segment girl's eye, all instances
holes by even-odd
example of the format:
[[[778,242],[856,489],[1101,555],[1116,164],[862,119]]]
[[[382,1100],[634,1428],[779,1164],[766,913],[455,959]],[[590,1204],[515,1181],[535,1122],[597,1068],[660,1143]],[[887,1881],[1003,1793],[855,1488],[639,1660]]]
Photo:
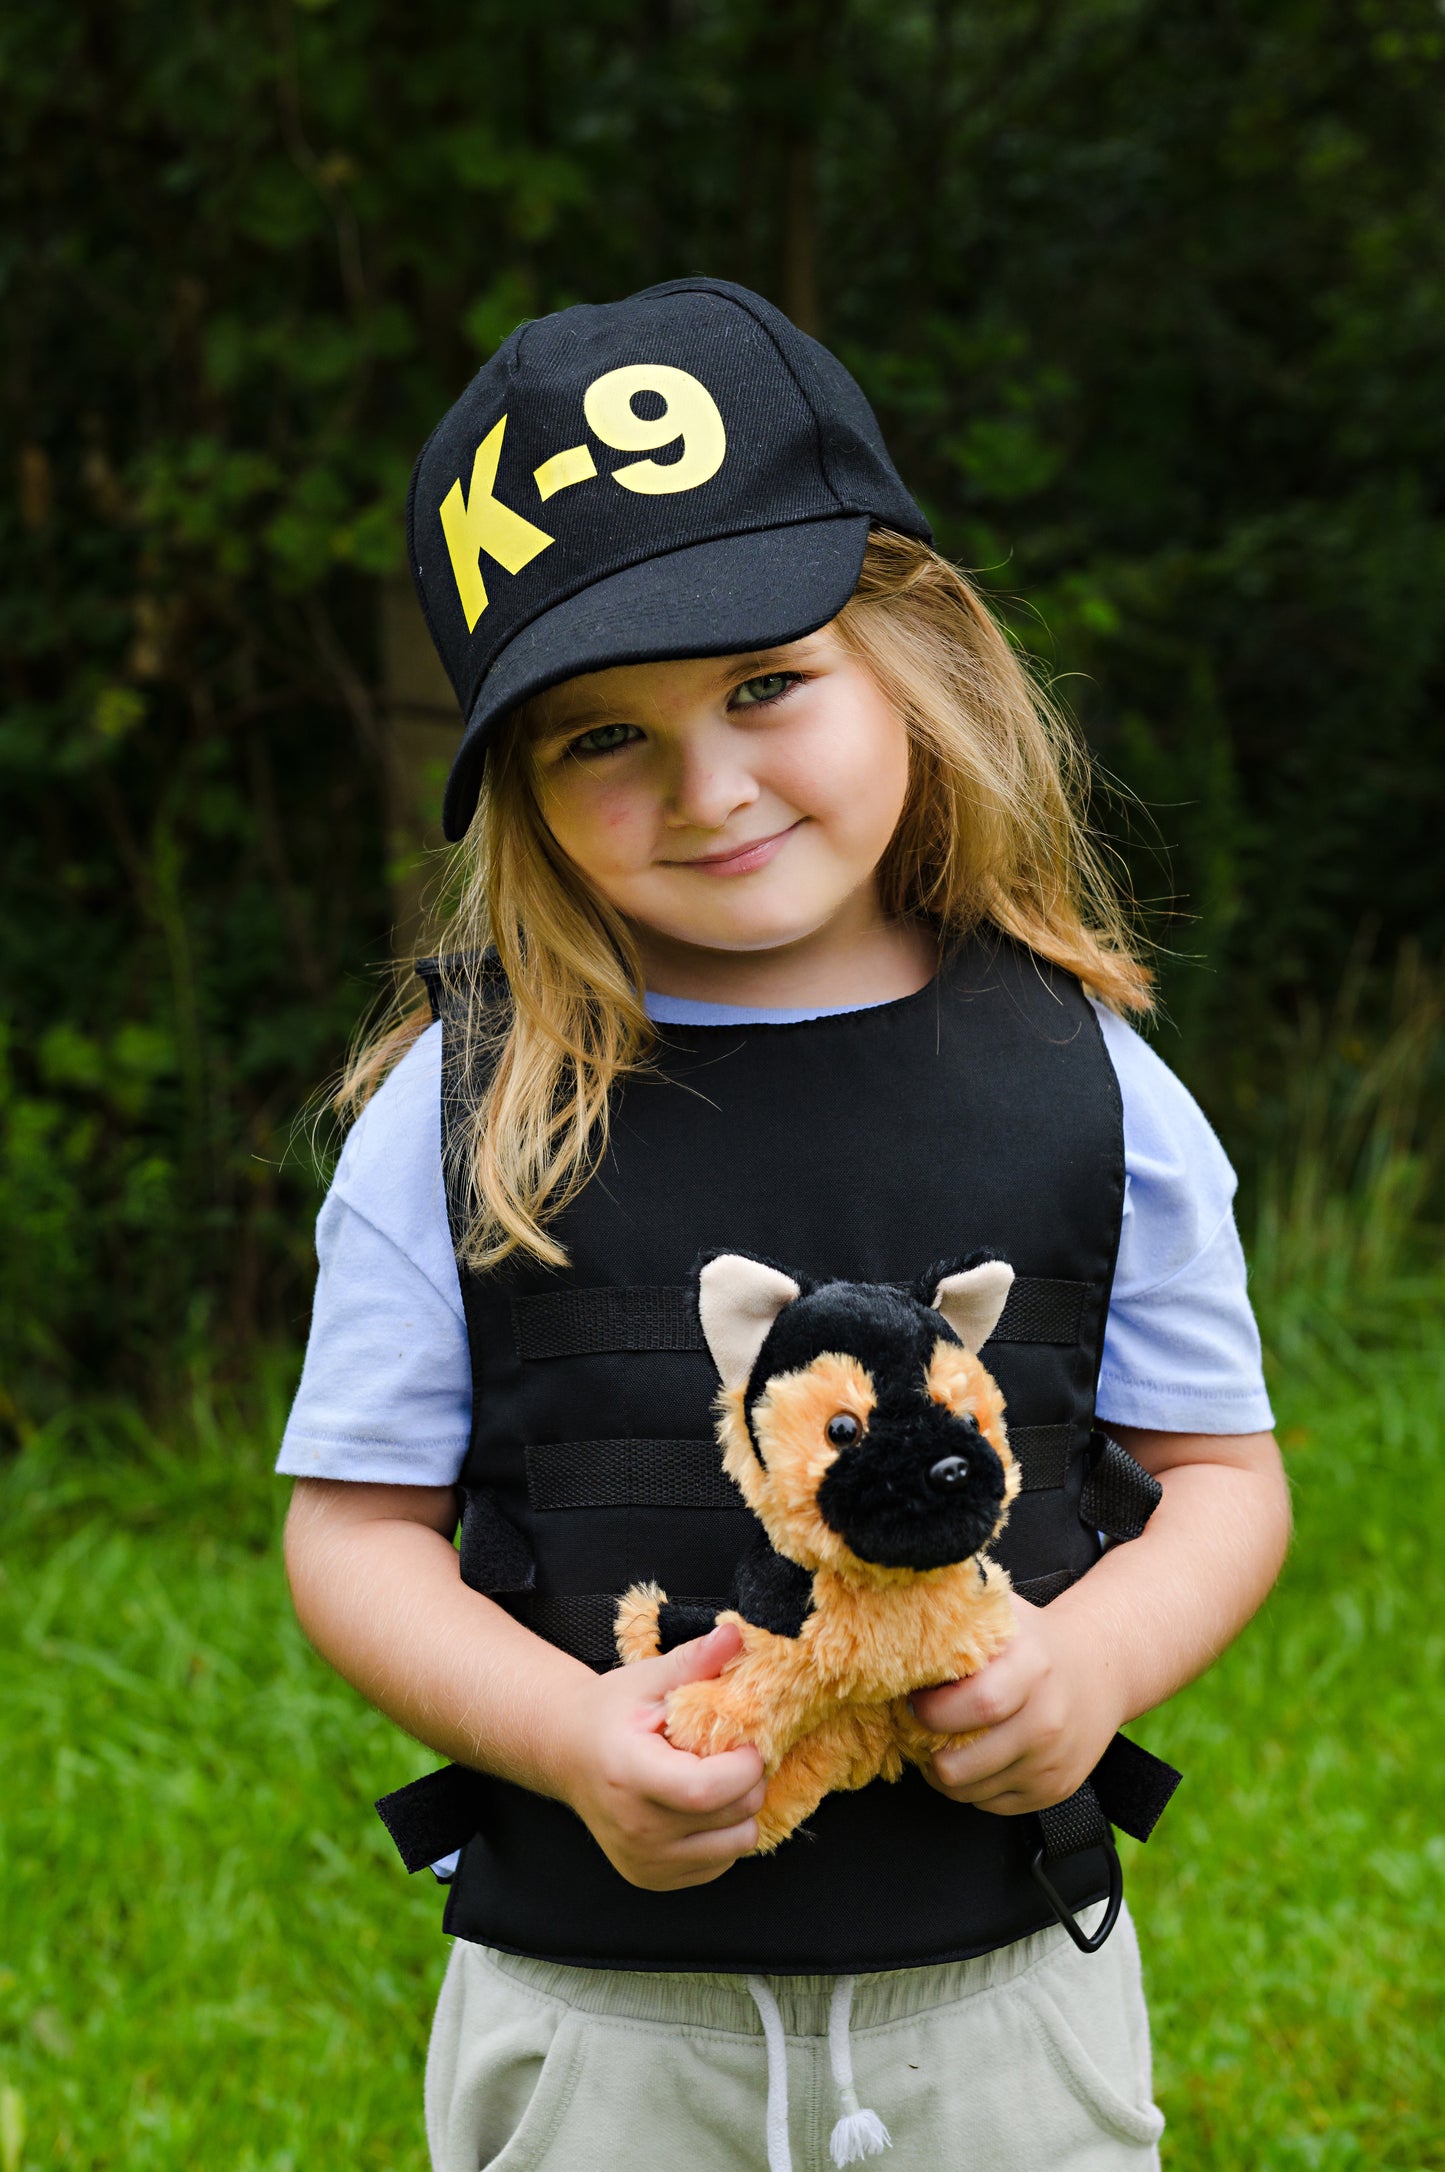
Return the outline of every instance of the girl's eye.
[[[584,757],[606,754],[642,736],[635,726],[622,723],[615,723],[594,727],[568,743],[567,753]]]
[[[732,696],[729,706],[733,708],[763,706],[780,699],[790,688],[800,682],[798,673],[773,673],[750,679],[738,687]]]

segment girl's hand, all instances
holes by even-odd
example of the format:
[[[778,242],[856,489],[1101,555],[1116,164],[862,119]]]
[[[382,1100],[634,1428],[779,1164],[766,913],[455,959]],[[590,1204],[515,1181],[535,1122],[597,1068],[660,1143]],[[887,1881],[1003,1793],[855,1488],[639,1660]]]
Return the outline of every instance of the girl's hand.
[[[738,1630],[729,1623],[656,1659],[643,1660],[591,1678],[563,1718],[569,1739],[564,1768],[564,1798],[581,1817],[612,1864],[629,1883],[653,1891],[669,1891],[713,1881],[758,1843],[756,1816],[765,1795],[762,1758],[751,1745],[703,1758],[674,1748],[665,1737],[664,1697],[685,1682],[715,1677],[742,1645]]]
[[[1005,1816],[1034,1812],[1068,1799],[1089,1775],[1124,1718],[1095,1645],[1068,1633],[1066,1616],[1037,1608],[1013,1596],[1017,1632],[1007,1647],[972,1677],[915,1693],[910,1702],[917,1718],[930,1729],[949,1733],[983,1730],[971,1744],[939,1751],[923,1773],[928,1782],[947,1797]]]

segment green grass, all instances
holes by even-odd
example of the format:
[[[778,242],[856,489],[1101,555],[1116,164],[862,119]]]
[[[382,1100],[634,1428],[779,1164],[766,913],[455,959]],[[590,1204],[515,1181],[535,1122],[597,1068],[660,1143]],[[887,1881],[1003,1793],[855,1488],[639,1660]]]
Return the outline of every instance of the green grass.
[[[1185,1771],[1186,1783],[1148,1849],[1128,1847],[1128,1890],[1140,1925],[1155,2032],[1157,2093],[1170,2121],[1165,2161],[1179,2172],[1267,2167],[1402,2172],[1445,2166],[1445,2019],[1440,1956],[1445,1947],[1445,1802],[1442,1798],[1439,1697],[1445,1674],[1445,1585],[1438,1538],[1445,1512],[1445,1352],[1431,1345],[1427,1322],[1414,1347],[1322,1354],[1276,1392],[1298,1519],[1291,1560],[1265,1611],[1208,1676],[1132,1732]]]
[[[146,2172],[295,2172],[335,2166],[423,2172],[418,2093],[429,2014],[444,1961],[433,1881],[408,1884],[370,1807],[370,1796],[436,1763],[366,1708],[307,1650],[290,1616],[277,1548],[286,1488],[268,1474],[274,1427],[231,1430],[202,1408],[181,1451],[147,1451],[142,1440],[40,1441],[9,1475],[0,1514],[9,1533],[0,1597],[0,1716],[6,1777],[0,1859],[0,2113],[0,2172],[67,2166]]]
[[[444,1961],[435,1888],[402,1877],[369,1800],[434,1762],[363,1707],[306,1649],[290,1617],[276,1548],[285,1489],[266,1472],[282,1398],[241,1423],[199,1403],[163,1449],[121,1419],[40,1436],[0,1480],[0,1717],[5,1765],[0,1875],[0,2172],[124,2166],[126,2172],[329,2172],[333,2166],[423,2172],[419,2088],[429,2011]],[[1135,1731],[1186,1769],[1187,1783],[1148,1850],[1128,1845],[1128,1886],[1144,1940],[1171,2172],[1445,2168],[1445,2025],[1438,1982],[1445,1920],[1445,1835],[1436,1708],[1444,1648],[1439,1532],[1445,1525],[1445,1361],[1430,1347],[1427,1312],[1395,1345],[1363,1353],[1314,1337],[1278,1396],[1298,1501],[1294,1559],[1264,1615],[1205,1681]]]

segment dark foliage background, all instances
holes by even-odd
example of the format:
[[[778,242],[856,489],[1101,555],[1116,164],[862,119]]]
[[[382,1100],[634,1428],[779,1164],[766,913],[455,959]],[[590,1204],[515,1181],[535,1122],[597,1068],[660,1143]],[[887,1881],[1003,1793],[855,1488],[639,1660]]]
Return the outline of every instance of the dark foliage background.
[[[0,18],[5,408],[14,479],[3,499],[3,1038],[0,1042],[0,1420],[19,1433],[77,1390],[155,1393],[201,1350],[235,1354],[304,1322],[313,1171],[286,1147],[296,1110],[339,1057],[394,918],[396,749],[377,627],[401,561],[400,509],[413,452],[474,367],[518,318],[700,268],[758,285],[838,348],[864,383],[946,549],[977,569],[1071,702],[1105,765],[1144,804],[1111,817],[1143,898],[1168,909],[1164,986],[1182,1060],[1239,1152],[1276,1117],[1280,1025],[1328,1006],[1350,959],[1353,1021],[1371,1010],[1359,963],[1442,937],[1440,885],[1445,274],[1438,244],[1445,117],[1445,22],[1433,0],[991,0],[988,6],[870,0],[594,0],[555,9],[432,0],[14,4]]]

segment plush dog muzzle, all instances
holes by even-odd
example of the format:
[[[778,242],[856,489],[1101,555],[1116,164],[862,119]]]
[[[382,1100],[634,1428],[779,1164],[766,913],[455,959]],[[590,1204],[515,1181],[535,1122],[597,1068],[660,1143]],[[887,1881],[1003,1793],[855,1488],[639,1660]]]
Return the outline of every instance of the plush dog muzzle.
[[[817,1490],[819,1514],[858,1560],[874,1566],[920,1570],[940,1568],[968,1558],[988,1542],[1002,1513],[1006,1488],[1003,1462],[971,1414],[954,1414],[920,1392],[896,1403],[886,1398],[864,1423],[843,1412],[827,1428],[829,1441],[840,1451]]]

